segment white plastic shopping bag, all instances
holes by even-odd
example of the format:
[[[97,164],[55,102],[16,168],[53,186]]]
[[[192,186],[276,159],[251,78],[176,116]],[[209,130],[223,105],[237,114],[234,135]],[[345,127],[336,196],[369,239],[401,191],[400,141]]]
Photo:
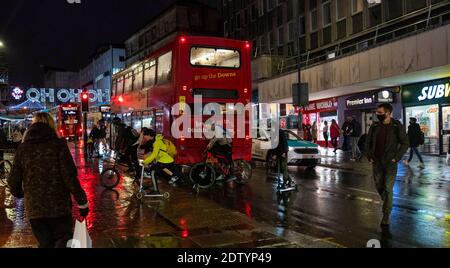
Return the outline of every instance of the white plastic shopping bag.
[[[74,234],[73,238],[69,243],[69,247],[72,248],[92,248],[92,241],[89,235],[87,228],[86,219],[81,222],[77,220],[75,226]]]

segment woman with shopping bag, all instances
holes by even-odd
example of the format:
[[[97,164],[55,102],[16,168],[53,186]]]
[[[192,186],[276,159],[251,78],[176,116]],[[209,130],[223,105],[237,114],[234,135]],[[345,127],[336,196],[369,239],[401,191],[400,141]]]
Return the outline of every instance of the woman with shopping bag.
[[[11,174],[7,181],[12,195],[18,198],[24,198],[26,216],[30,221],[33,233],[37,240],[40,248],[65,248],[72,237],[72,231],[73,223],[71,194],[76,199],[81,217],[85,218],[89,213],[87,197],[78,180],[76,167],[66,141],[58,137],[54,119],[47,113],[38,113],[34,115],[32,124],[26,133],[23,142],[17,149]]]

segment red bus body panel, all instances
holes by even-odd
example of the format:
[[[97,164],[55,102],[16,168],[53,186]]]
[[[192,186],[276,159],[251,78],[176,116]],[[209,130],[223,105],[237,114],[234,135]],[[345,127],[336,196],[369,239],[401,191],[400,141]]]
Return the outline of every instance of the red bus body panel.
[[[171,113],[172,107],[182,99],[188,105],[194,104],[192,89],[205,89],[236,90],[238,94],[238,99],[203,99],[203,104],[210,103],[230,104],[241,103],[245,106],[251,102],[252,87],[251,72],[251,45],[247,42],[222,38],[180,35],[170,43],[148,56],[146,60],[152,60],[172,50],[172,70],[171,81],[164,85],[157,85],[141,90],[129,92],[122,94],[118,93],[112,99],[112,113],[131,113],[135,111],[141,111],[150,110],[156,113],[156,131],[168,138],[172,137],[171,129],[174,118]],[[204,47],[234,49],[240,52],[241,61],[240,68],[198,67],[190,64],[190,51],[193,46]],[[183,139],[172,139],[178,150],[177,163],[190,165],[204,160],[202,154],[209,142],[206,138],[198,139],[187,137]],[[251,161],[251,147],[249,115],[246,115],[246,138],[233,138],[233,158]],[[203,121],[207,120],[210,116],[204,116]],[[120,95],[122,101],[118,101]],[[125,69],[122,73],[129,71]]]

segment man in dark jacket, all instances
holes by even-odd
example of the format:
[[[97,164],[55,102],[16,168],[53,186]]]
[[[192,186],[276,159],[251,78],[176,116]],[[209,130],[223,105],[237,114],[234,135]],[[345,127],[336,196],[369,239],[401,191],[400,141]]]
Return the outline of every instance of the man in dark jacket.
[[[408,132],[407,134],[409,139],[410,147],[410,155],[408,160],[404,162],[406,166],[407,165],[412,161],[414,153],[418,156],[420,163],[419,167],[424,169],[424,162],[420,153],[418,149],[418,147],[424,143],[423,138],[424,140],[424,133],[422,132],[419,124],[417,124],[417,119],[415,118],[410,118],[410,124],[408,128]]]
[[[356,120],[356,116],[352,116],[351,121],[349,127],[349,137],[351,146],[352,156],[351,161],[355,161],[361,158],[361,153],[358,146],[358,142],[361,135],[361,127],[360,123]]]
[[[345,122],[343,123],[342,127],[343,139],[342,150],[345,152],[349,150],[350,144],[350,135],[351,125],[350,127],[351,121],[351,117],[347,117]]]
[[[274,150],[276,158],[277,158],[278,164],[280,168],[280,172],[283,173],[283,185],[279,185],[279,187],[286,188],[292,185],[294,183],[293,182],[289,175],[288,170],[288,164],[287,166],[289,148],[287,139],[285,131],[284,132],[281,128],[279,131],[279,141],[278,145]]]
[[[397,172],[398,163],[406,152],[409,146],[409,142],[402,124],[398,121],[392,118],[393,107],[389,104],[382,104],[378,106],[377,113],[378,122],[374,123],[370,128],[366,142],[365,153],[368,159],[373,165],[373,175],[377,189],[383,201],[383,218],[381,224],[383,226],[388,226],[390,221],[390,216],[392,208],[393,198],[393,188]]]
[[[77,170],[68,147],[66,141],[57,137],[55,128],[41,121],[31,125],[25,136],[24,141],[17,149],[12,170],[8,182],[9,187],[12,195],[18,198],[25,198],[25,208],[27,217],[30,221],[33,232],[38,241],[41,248],[66,247],[68,241],[72,236],[73,221],[72,216],[72,194],[76,201],[82,217],[86,217],[89,211],[87,197],[77,178]]]

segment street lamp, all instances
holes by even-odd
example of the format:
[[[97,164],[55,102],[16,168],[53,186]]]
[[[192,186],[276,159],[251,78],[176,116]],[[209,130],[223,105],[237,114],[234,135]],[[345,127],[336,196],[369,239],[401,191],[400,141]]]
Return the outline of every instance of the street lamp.
[[[0,48],[3,48],[5,46],[3,42],[0,40]]]

